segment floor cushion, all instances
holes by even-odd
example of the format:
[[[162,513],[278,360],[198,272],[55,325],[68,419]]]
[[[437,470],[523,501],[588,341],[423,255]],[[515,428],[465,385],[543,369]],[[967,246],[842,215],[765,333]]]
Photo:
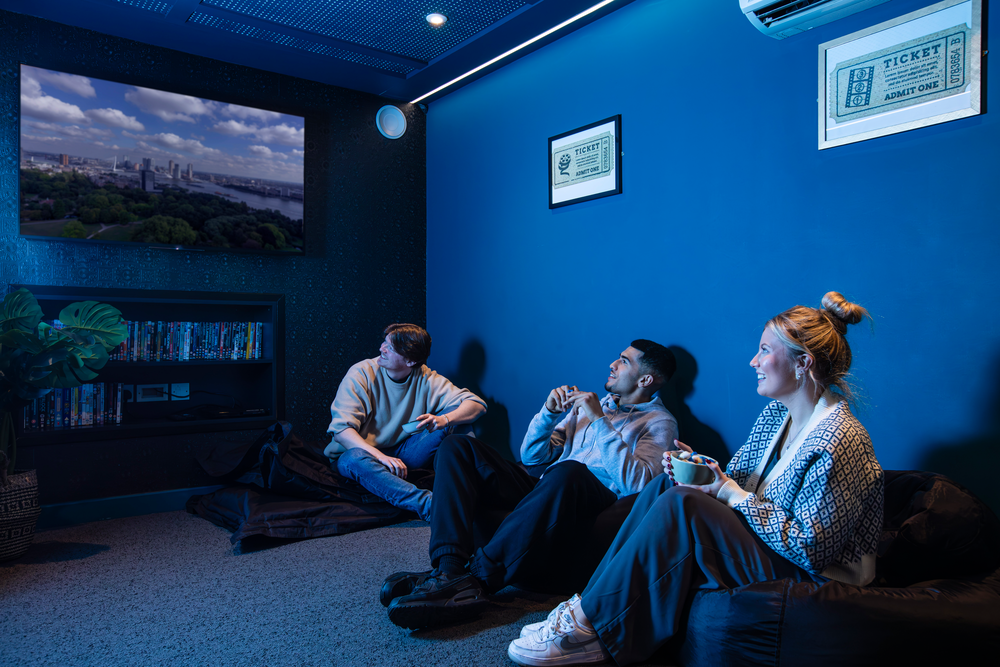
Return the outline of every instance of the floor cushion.
[[[1000,653],[1000,554],[995,545],[1000,533],[1000,525],[992,511],[970,492],[943,475],[916,471],[885,471],[885,523],[874,585],[859,587],[832,581],[822,584],[783,580],[753,584],[729,590],[698,591],[691,600],[684,631],[667,646],[667,659],[681,665],[819,665],[962,664]]]
[[[317,443],[307,443],[296,437],[287,422],[276,422],[253,440],[235,445],[221,440],[218,445],[199,452],[199,460],[206,471],[231,484],[213,493],[191,497],[187,504],[188,511],[233,531],[231,540],[234,544],[246,538],[259,535],[275,538],[309,538],[333,535],[371,528],[416,518],[414,514],[394,507],[357,484],[335,472]],[[430,471],[410,470],[409,480],[424,487],[432,483],[433,475]]]

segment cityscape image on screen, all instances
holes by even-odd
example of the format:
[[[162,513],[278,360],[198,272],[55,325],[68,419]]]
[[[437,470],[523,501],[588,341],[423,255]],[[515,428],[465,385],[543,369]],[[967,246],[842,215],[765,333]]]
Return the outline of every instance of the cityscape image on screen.
[[[156,244],[173,246],[295,253],[303,253],[304,117],[21,65],[20,233],[26,236]]]

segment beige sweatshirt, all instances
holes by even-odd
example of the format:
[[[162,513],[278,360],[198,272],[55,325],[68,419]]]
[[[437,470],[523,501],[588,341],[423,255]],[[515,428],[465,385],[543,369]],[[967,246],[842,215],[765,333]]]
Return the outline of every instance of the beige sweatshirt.
[[[459,389],[446,378],[423,365],[416,367],[404,381],[396,382],[378,365],[377,357],[359,362],[350,368],[341,383],[331,407],[332,418],[327,432],[332,436],[348,428],[354,428],[368,444],[379,449],[391,448],[409,436],[402,429],[402,425],[425,413],[440,415],[456,409],[463,401],[472,400],[485,406],[485,402],[467,389]],[[334,460],[345,451],[344,447],[332,439],[323,452]]]

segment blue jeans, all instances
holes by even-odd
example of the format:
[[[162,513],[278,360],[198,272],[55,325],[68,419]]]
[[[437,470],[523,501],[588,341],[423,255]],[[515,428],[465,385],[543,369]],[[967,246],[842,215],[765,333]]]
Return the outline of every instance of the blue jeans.
[[[432,491],[422,489],[395,475],[366,450],[358,447],[346,451],[337,459],[337,470],[344,476],[356,481],[372,493],[384,499],[395,507],[415,512],[421,519],[429,521],[432,496]],[[385,455],[402,460],[408,469],[431,467],[440,442],[449,434],[448,428],[431,432],[423,432],[412,435],[395,447],[381,450]]]

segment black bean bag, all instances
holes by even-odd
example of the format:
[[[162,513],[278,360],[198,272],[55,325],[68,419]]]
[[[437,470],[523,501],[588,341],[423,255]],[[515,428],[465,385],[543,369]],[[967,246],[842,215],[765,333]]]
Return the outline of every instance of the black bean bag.
[[[989,508],[965,488],[940,474],[914,471],[885,471],[885,524],[876,567],[876,582],[864,588],[832,581],[821,585],[783,580],[754,584],[730,590],[700,591],[692,597],[683,633],[674,638],[658,658],[681,665],[826,665],[830,666],[908,664],[916,665],[978,663],[985,656],[1000,654],[1000,522]]]
[[[230,541],[234,544],[248,538],[258,536],[286,539],[301,539],[330,536],[373,528],[414,517],[384,502],[362,503],[339,500],[318,501],[276,494],[252,485],[231,485],[210,494],[192,497],[186,506],[189,511],[233,532]]]
[[[231,484],[210,494],[193,496],[187,502],[187,510],[234,532],[230,540],[234,543],[253,536],[290,539],[314,538],[347,533],[416,518],[415,514],[396,508],[335,472],[317,444],[304,442],[292,434],[292,426],[286,422],[276,422],[252,441],[234,445],[223,441],[198,453],[199,462],[207,472]],[[411,470],[408,479],[427,489],[434,476],[428,471]]]

